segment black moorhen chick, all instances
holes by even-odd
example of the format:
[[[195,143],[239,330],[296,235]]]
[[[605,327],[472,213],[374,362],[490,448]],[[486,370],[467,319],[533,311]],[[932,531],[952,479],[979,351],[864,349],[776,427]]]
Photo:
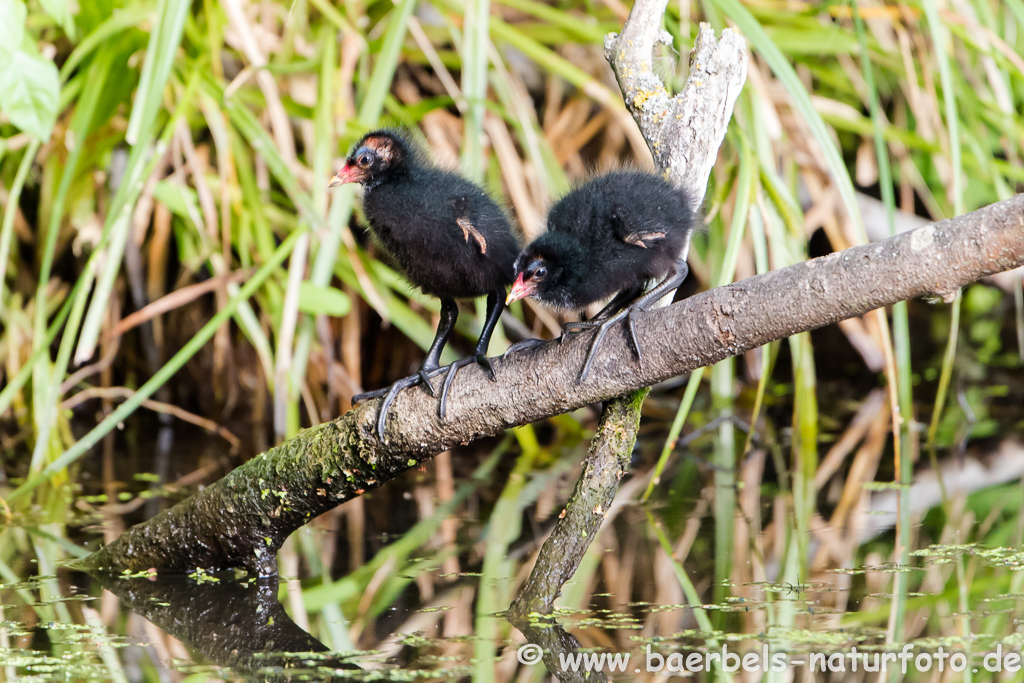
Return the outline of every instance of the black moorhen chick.
[[[516,279],[506,303],[530,296],[553,307],[575,311],[614,295],[610,302],[589,322],[568,323],[562,332],[599,327],[577,381],[586,379],[594,357],[609,327],[628,317],[630,340],[639,360],[641,356],[632,315],[636,310],[646,310],[682,283],[689,271],[683,253],[696,222],[693,202],[680,190],[658,175],[633,171],[617,171],[597,177],[571,191],[551,209],[547,220],[548,230],[523,250],[515,263]],[[644,295],[644,288],[649,281],[659,281],[658,285]]]
[[[385,395],[376,424],[382,439],[388,410],[400,390],[421,383],[436,397],[430,378],[440,372],[439,358],[459,315],[455,299],[487,296],[487,318],[473,356],[451,364],[441,395],[440,414],[443,419],[447,393],[458,367],[476,360],[495,378],[486,353],[489,341],[505,305],[505,291],[514,279],[513,265],[519,249],[504,212],[481,188],[458,175],[435,167],[426,162],[406,135],[394,130],[379,130],[366,134],[354,147],[344,166],[330,182],[330,188],[355,181],[364,187],[363,203],[365,216],[378,243],[413,285],[441,300],[440,321],[434,339],[417,374],[397,381],[390,388],[354,396],[353,401]]]

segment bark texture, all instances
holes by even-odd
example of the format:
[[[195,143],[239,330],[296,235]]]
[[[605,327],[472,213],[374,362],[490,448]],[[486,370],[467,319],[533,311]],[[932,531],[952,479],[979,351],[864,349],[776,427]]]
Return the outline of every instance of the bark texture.
[[[701,24],[690,60],[690,72],[683,90],[675,96],[670,96],[660,78],[652,71],[657,44],[671,45],[671,35],[662,29],[662,19],[669,0],[641,0],[635,3],[621,34],[609,34],[605,41],[605,54],[614,71],[628,109],[632,113],[651,149],[656,165],[667,172],[673,183],[696,192],[697,200],[702,198],[710,172],[733,111],[733,107],[746,79],[746,43],[739,34],[726,28],[717,42],[709,24]]]
[[[878,243],[853,248],[699,294],[671,306],[637,316],[637,330],[644,361],[636,362],[622,329],[610,332],[586,382],[573,383],[587,352],[592,332],[582,333],[561,344],[555,341],[495,362],[496,383],[474,365],[463,369],[449,399],[449,419],[442,424],[437,416],[437,401],[422,390],[403,391],[396,401],[387,426],[388,445],[376,438],[374,424],[380,400],[368,402],[331,422],[303,431],[294,439],[251,460],[211,486],[146,522],[129,529],[117,540],[83,561],[83,566],[116,571],[155,568],[162,571],[243,566],[265,575],[275,573],[274,554],[290,533],[314,517],[380,484],[448,448],[645,387],[784,337],[837,322],[903,300],[932,294],[949,300],[960,287],[997,272],[1024,265],[1024,194],[951,220],[935,223]]]
[[[628,471],[638,431],[641,406],[650,389],[646,388],[611,401],[604,410],[581,476],[572,495],[557,524],[544,544],[529,578],[519,591],[509,610],[509,618],[517,624],[532,613],[550,614],[562,587],[574,574],[589,546],[596,537],[611,506],[620,481]]]

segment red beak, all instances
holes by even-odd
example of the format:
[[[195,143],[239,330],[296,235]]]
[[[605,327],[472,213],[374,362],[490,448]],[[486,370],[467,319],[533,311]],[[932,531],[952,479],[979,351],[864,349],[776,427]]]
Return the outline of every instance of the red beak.
[[[328,187],[331,188],[345,184],[359,181],[359,174],[358,169],[354,168],[347,164],[329,181]]]
[[[537,285],[533,282],[525,282],[523,273],[520,273],[517,278],[506,300],[506,305],[518,300],[525,298],[533,294]]]

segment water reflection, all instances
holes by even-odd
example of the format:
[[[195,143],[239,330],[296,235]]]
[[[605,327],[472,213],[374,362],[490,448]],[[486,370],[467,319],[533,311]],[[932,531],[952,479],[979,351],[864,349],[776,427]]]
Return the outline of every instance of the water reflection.
[[[279,584],[276,579],[242,580],[230,576],[206,576],[198,582],[193,577],[97,577],[103,586],[119,597],[127,607],[184,643],[211,663],[242,675],[259,674],[260,680],[296,680],[297,675],[329,675],[335,680],[347,679],[350,672],[359,667],[329,653],[329,648],[294,623],[278,600]]]
[[[305,680],[399,680],[591,683],[595,681],[651,681],[686,672],[698,679],[766,680],[828,665],[832,680],[847,680],[852,671],[879,671],[876,660],[905,654],[917,680],[924,680],[939,665],[1012,670],[1021,647],[1014,625],[1024,597],[1010,585],[998,590],[979,583],[966,595],[968,612],[936,614],[943,636],[920,635],[905,642],[888,643],[884,626],[891,595],[861,594],[861,610],[838,610],[830,605],[839,597],[853,597],[830,582],[728,584],[733,597],[724,603],[699,605],[727,622],[756,616],[763,627],[737,622],[724,630],[695,628],[693,606],[630,602],[622,612],[591,603],[587,610],[558,609],[555,618],[534,617],[506,622],[502,613],[479,613],[466,630],[448,634],[438,627],[439,605],[395,613],[394,626],[353,641],[379,649],[338,654],[294,622],[285,611],[278,582],[239,579],[233,575],[178,577],[109,577],[97,582],[82,575],[61,574],[0,586],[5,604],[0,619],[0,666],[7,680],[172,681],[192,673],[222,680],[296,681]],[[981,574],[1002,566],[1020,568],[1019,556],[1006,549],[951,546],[931,548],[914,574],[972,559]],[[192,653],[174,652],[174,641],[130,618],[101,615],[100,584],[110,590],[125,611],[131,610],[185,645]],[[873,582],[899,569],[889,566],[866,566],[840,575]],[[913,608],[925,611],[941,599],[941,586],[936,593],[910,597]],[[968,639],[955,634],[958,622],[972,625]],[[495,648],[482,654],[477,648],[484,640]],[[353,628],[368,632],[367,624],[352,620]],[[602,664],[588,672],[586,661]]]
[[[528,643],[517,648],[517,659],[521,664],[532,665],[541,660],[549,673],[562,683],[595,683],[608,681],[607,675],[603,672],[574,671],[563,664],[581,652],[581,645],[577,638],[553,621],[544,621],[510,618],[509,620],[526,638]]]
[[[277,579],[246,579],[229,572],[221,575],[181,576],[95,576],[97,581],[121,600],[123,607],[138,614],[183,643],[207,663],[223,669],[218,676],[240,676],[264,681],[328,680],[400,680],[419,677],[413,670],[364,670],[344,657],[330,651],[328,647],[301,628],[292,620],[279,600],[280,586]],[[529,666],[542,663],[549,673],[563,683],[596,683],[610,680],[603,672],[567,671],[564,663],[588,649],[582,647],[578,639],[552,619],[507,618],[525,637],[527,642],[517,646],[518,663]]]

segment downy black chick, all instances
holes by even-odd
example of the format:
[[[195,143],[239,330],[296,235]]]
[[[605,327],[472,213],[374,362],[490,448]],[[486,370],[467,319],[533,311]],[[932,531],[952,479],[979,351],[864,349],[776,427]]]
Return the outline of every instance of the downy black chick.
[[[393,129],[370,132],[355,144],[343,167],[330,182],[331,187],[352,182],[363,184],[363,211],[376,240],[410,282],[424,292],[441,299],[440,321],[433,341],[417,374],[398,381],[388,389],[357,395],[353,401],[385,395],[378,419],[378,433],[383,437],[387,413],[399,390],[422,382],[432,395],[437,395],[429,379],[440,372],[439,358],[458,317],[457,299],[487,296],[486,320],[473,356],[451,364],[442,391],[439,409],[443,419],[447,394],[458,367],[476,360],[495,378],[486,353],[489,341],[505,305],[505,291],[514,279],[513,265],[519,249],[503,210],[481,188],[455,173],[436,168],[422,158],[407,136]]]
[[[594,327],[598,328],[577,381],[587,378],[594,357],[608,329],[624,318],[628,318],[630,339],[639,360],[641,356],[632,315],[635,311],[646,310],[682,283],[689,271],[683,253],[695,224],[695,207],[686,194],[658,175],[632,171],[618,171],[599,176],[574,189],[555,204],[548,215],[547,230],[522,251],[515,263],[516,279],[506,303],[530,296],[555,308],[578,312],[593,303],[614,297],[590,322],[568,323],[563,332]],[[644,288],[651,280],[659,283],[645,295]]]

